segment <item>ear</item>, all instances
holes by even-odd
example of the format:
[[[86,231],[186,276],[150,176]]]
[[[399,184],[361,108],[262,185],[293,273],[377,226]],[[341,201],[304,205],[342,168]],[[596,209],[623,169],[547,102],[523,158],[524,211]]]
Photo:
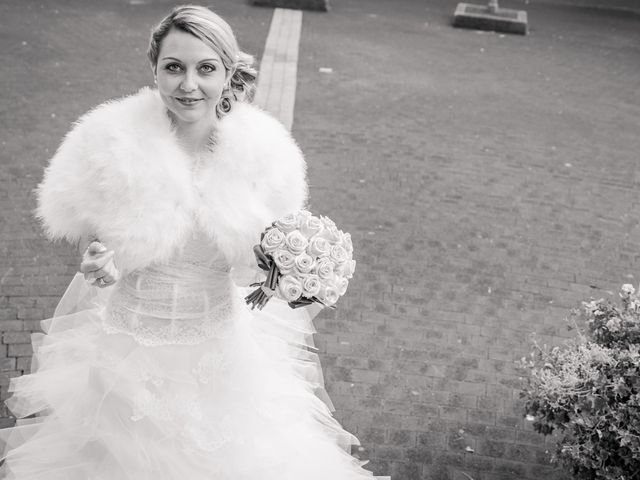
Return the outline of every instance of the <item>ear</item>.
[[[229,84],[236,70],[235,67],[230,68],[232,69],[226,70],[225,83],[228,84]]]

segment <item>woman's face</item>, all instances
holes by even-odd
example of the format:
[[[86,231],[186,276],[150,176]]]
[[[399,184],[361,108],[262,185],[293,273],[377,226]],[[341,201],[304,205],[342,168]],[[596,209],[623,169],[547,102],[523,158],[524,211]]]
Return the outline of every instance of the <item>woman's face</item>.
[[[164,103],[178,123],[189,124],[215,120],[215,107],[219,100],[227,78],[227,73],[220,57],[212,48],[191,34],[177,29],[172,29],[163,40],[160,48],[156,70],[156,77],[159,93]]]

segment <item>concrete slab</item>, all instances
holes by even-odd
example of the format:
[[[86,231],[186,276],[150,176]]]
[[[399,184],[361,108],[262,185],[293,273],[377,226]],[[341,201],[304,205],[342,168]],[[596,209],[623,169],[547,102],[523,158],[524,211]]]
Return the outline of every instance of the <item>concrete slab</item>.
[[[329,10],[329,0],[252,0],[252,4],[258,6],[263,6],[279,8],[298,9],[308,10],[327,11]]]
[[[277,117],[290,130],[293,124],[297,77],[298,48],[302,21],[302,11],[276,8],[274,11],[261,62],[257,90],[254,103]]]
[[[492,9],[486,6],[464,3],[459,3],[455,10],[452,23],[454,27],[510,33],[526,35],[527,31],[527,11],[502,8],[496,9]]]

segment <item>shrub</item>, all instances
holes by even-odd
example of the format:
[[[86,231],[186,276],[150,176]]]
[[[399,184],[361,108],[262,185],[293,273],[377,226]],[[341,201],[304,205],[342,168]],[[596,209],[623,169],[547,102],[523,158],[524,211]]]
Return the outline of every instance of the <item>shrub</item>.
[[[624,285],[620,291],[621,307],[603,299],[586,302],[570,316],[571,324],[577,328],[577,338],[561,347],[550,348],[536,344],[530,358],[522,358],[522,366],[530,372],[529,386],[523,393],[527,418],[534,421],[534,430],[546,435],[556,433],[558,437],[553,458],[568,468],[577,479],[640,480],[640,299],[631,285]]]

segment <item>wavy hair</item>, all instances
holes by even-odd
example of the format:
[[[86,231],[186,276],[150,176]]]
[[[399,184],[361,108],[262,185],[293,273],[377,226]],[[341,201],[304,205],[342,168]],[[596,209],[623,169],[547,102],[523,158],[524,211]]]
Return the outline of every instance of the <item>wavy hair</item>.
[[[254,61],[253,56],[241,51],[231,28],[227,22],[206,7],[191,5],[181,5],[174,8],[152,31],[147,54],[154,70],[156,69],[161,45],[164,39],[173,28],[189,33],[202,41],[218,53],[230,78],[216,107],[216,113],[219,119],[230,110],[235,101],[252,100],[256,88],[257,70],[253,67]]]

